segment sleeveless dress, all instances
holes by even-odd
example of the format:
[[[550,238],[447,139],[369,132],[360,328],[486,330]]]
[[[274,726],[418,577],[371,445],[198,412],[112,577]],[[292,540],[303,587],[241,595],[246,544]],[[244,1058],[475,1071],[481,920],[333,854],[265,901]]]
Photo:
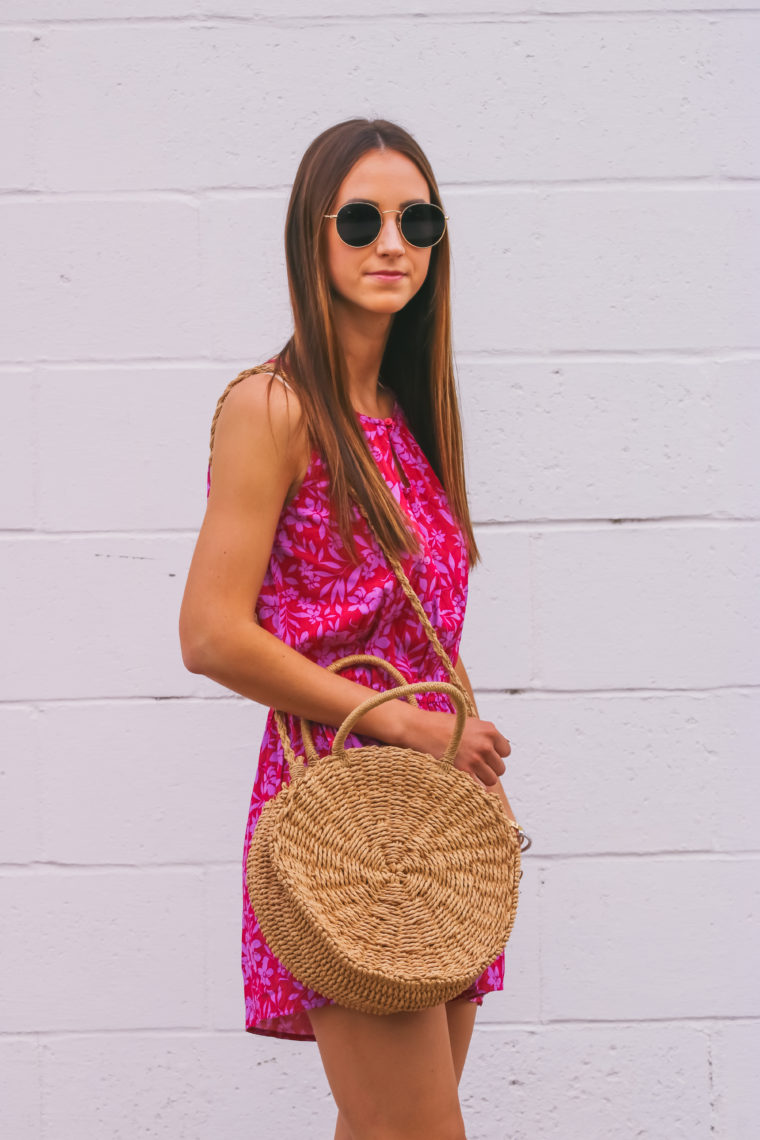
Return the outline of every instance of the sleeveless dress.
[[[331,512],[329,474],[318,451],[313,451],[305,478],[292,500],[283,506],[274,538],[271,556],[255,609],[259,625],[323,667],[340,657],[361,653],[379,656],[393,663],[407,680],[450,680],[365,519],[354,505],[354,534],[360,561],[354,565],[341,539]],[[450,659],[456,664],[467,598],[468,562],[464,536],[450,509],[445,491],[412,433],[397,399],[391,417],[378,418],[356,413],[373,456],[394,497],[406,512],[420,541],[420,553],[402,555],[400,561]],[[289,779],[273,713],[270,708],[262,740],[249,809],[242,859],[242,964],[246,1032],[295,1040],[316,1041],[306,1010],[335,1002],[298,981],[275,956],[263,938],[246,889],[246,867],[249,845],[263,806]],[[504,951],[462,995],[480,1006],[484,993],[504,988]],[[397,683],[380,669],[360,666],[342,670],[341,676],[381,691]],[[453,706],[445,693],[422,693],[417,696],[422,708],[452,712]],[[336,728],[313,724],[314,743],[320,756],[329,752]],[[288,715],[286,719],[296,755],[303,755],[299,718]],[[382,742],[354,733],[346,739],[345,748]]]

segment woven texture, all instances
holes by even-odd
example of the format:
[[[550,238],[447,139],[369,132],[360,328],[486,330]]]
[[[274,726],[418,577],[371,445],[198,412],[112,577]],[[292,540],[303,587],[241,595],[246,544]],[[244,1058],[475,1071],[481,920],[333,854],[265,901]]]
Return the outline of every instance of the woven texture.
[[[347,717],[336,736],[330,755],[304,766],[296,758],[289,783],[264,806],[248,853],[247,887],[268,944],[290,971],[304,983],[345,1006],[380,1015],[443,1003],[466,989],[504,947],[513,929],[518,900],[521,829],[509,819],[498,802],[454,763],[467,709],[459,691],[451,685],[433,682],[399,686],[364,702]],[[453,738],[442,759],[401,747],[379,746],[343,749],[342,744],[356,720],[383,701],[428,690],[447,691],[460,709]]]

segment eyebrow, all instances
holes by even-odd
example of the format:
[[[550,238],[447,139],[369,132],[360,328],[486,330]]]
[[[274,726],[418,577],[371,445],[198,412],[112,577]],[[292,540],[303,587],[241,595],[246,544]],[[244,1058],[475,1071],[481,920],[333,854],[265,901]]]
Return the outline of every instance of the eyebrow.
[[[374,205],[379,209],[379,202],[367,198],[355,197],[344,202],[343,205],[362,202],[367,202]],[[420,203],[425,204],[431,204],[421,198],[416,198],[401,202],[399,208],[403,209],[407,206]]]

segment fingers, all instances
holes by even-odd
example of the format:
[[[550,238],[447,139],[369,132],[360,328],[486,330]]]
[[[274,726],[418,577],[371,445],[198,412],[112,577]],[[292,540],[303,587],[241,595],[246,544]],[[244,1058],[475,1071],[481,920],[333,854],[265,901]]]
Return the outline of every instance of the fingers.
[[[487,787],[492,788],[499,782],[499,777],[506,773],[506,765],[503,758],[511,755],[511,742],[501,734],[492,722],[476,721],[472,723],[472,735],[468,746],[461,755],[462,767],[467,767],[474,778]]]
[[[491,723],[492,751],[483,756],[484,763],[479,767],[483,774],[481,778],[487,785],[492,786],[496,783],[498,778],[506,772],[506,766],[502,758],[511,755],[511,744]]]
[[[511,753],[511,746],[509,740],[501,735],[498,731],[494,729],[495,734],[494,739],[494,747],[499,756],[509,756]]]
[[[506,772],[506,766],[502,758],[494,751],[491,756],[486,756],[478,768],[478,774],[482,782],[490,786],[494,785],[498,780],[498,778]]]
[[[494,769],[486,763],[483,763],[478,766],[477,773],[478,780],[483,784],[489,787],[495,785],[498,781],[498,777],[495,773]]]
[[[492,722],[483,721],[479,726],[490,744],[499,756],[509,756],[511,752],[511,748],[510,741],[501,734]]]

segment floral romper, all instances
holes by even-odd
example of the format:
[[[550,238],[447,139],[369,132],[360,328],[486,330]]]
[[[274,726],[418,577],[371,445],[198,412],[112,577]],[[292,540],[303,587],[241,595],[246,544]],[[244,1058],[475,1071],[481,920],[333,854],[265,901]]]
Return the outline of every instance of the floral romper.
[[[332,516],[328,473],[319,452],[314,451],[305,477],[294,498],[283,506],[256,609],[257,623],[291,647],[323,666],[350,654],[370,654],[389,660],[409,680],[450,680],[367,523],[354,505],[354,534],[360,561],[352,564]],[[467,598],[468,562],[463,534],[451,512],[443,488],[411,431],[397,400],[392,415],[386,419],[357,414],[378,467],[420,539],[421,553],[401,555],[400,561],[447,653],[456,664]],[[246,1032],[295,1040],[316,1041],[306,1010],[334,1002],[301,983],[278,960],[264,940],[250,902],[245,881],[249,845],[264,803],[278,792],[287,777],[281,742],[270,708],[261,745],[248,816],[242,860],[242,961]],[[504,951],[462,995],[481,1005],[483,993],[503,989]],[[341,675],[374,689],[387,689],[397,683],[381,669],[359,666],[342,670]],[[422,708],[452,712],[454,708],[445,693],[422,693],[417,696]],[[328,754],[336,729],[314,724],[312,735],[319,755]],[[298,717],[285,717],[296,754],[303,755]],[[345,747],[380,743],[365,736],[350,734]]]

